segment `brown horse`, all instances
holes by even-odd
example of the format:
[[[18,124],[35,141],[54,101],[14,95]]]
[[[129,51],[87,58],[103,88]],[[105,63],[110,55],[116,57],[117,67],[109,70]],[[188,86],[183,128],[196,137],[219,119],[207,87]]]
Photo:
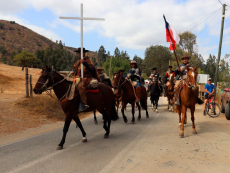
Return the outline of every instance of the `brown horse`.
[[[62,149],[65,142],[66,135],[68,131],[72,118],[80,129],[82,133],[83,137],[82,141],[87,142],[86,134],[80,121],[78,115],[78,111],[80,100],[80,96],[76,93],[74,98],[72,100],[68,100],[69,89],[70,89],[72,83],[66,80],[63,76],[47,67],[41,71],[42,73],[37,82],[33,90],[35,94],[40,94],[45,91],[53,89],[55,94],[60,102],[61,102],[61,106],[65,114],[65,122],[63,130],[63,134],[61,142],[59,144],[57,149]],[[111,120],[117,120],[117,115],[115,109],[115,104],[114,97],[112,89],[108,86],[104,84],[98,84],[98,93],[87,92],[87,99],[89,107],[85,112],[93,111],[97,109],[103,116],[104,120],[105,119],[103,128],[104,128],[106,132],[104,136],[105,138],[109,138]],[[107,124],[108,121],[108,126]]]
[[[169,81],[165,84],[167,85],[166,90],[167,88],[166,93],[166,94],[168,101],[168,110],[172,111],[170,110],[174,111],[174,100],[175,102],[174,97],[174,85],[175,85],[174,83],[175,75],[174,73],[170,73],[169,76]],[[170,108],[171,105],[171,110]]]
[[[133,124],[135,123],[135,119],[134,114],[135,114],[135,110],[134,105],[135,107],[135,102],[136,98],[133,86],[132,85],[129,80],[125,79],[119,72],[113,75],[113,87],[116,88],[117,88],[124,92],[121,92],[122,100],[122,106],[121,110],[125,124],[126,123],[128,122],[127,118],[124,113],[124,109],[125,109],[127,104],[130,103],[132,107],[132,118],[131,123]],[[141,88],[141,95],[140,102],[141,106],[145,111],[146,109],[146,117],[149,118],[148,112],[147,109],[147,94],[146,90],[142,85]],[[141,110],[140,106],[138,102],[136,102],[139,112],[138,120],[142,119],[141,118]]]
[[[198,75],[196,71],[197,69],[197,67],[193,68],[189,67],[185,67],[187,68],[187,76],[185,84],[184,84],[180,94],[180,106],[176,106],[176,110],[174,111],[178,112],[179,116],[179,122],[180,132],[179,136],[183,138],[184,136],[184,124],[186,124],[186,120],[187,118],[186,114],[187,108],[189,108],[191,112],[191,118],[192,122],[193,134],[197,134],[194,121],[195,120],[194,115],[195,109],[195,105],[197,101],[198,93],[197,78]],[[181,118],[181,112],[182,114],[182,121]]]

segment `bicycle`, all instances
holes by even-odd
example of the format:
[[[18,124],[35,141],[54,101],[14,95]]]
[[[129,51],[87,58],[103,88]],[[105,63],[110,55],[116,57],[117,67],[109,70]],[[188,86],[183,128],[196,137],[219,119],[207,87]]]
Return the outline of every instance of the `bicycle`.
[[[214,118],[219,116],[220,114],[220,108],[218,104],[216,103],[215,102],[215,98],[212,94],[212,96],[208,96],[208,101],[206,105],[206,112],[210,117]]]

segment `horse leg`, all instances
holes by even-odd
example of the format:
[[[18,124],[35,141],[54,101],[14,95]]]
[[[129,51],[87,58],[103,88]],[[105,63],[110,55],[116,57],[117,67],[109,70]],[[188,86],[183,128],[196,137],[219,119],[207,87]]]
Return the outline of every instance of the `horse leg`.
[[[179,119],[179,123],[178,127],[181,128],[182,121],[181,120],[181,108],[179,107],[178,111]]]
[[[155,105],[156,103],[156,107],[155,112],[158,113],[157,107],[158,109],[158,103],[159,97],[157,97],[156,100]]]
[[[122,102],[122,106],[121,110],[125,124],[126,123],[128,122],[127,118],[124,113],[124,110],[125,104],[126,103]]]
[[[132,117],[131,124],[134,124],[135,122],[135,116],[134,118],[135,110],[135,102],[134,102],[130,105],[132,105]]]
[[[193,134],[197,134],[195,127],[195,122],[194,124],[195,119],[194,115],[195,107],[192,109],[191,110],[191,118],[192,122]]]
[[[184,137],[184,128],[185,118],[187,109],[183,104],[182,107],[182,111],[181,109],[182,113],[182,121],[181,128],[179,136],[182,138]]]
[[[136,101],[137,108],[138,106],[139,113],[138,120],[142,119],[141,118],[141,108],[139,103],[137,102]]]
[[[175,103],[174,97],[172,97],[172,112],[174,112],[174,101]]]
[[[77,125],[80,129],[82,133],[83,136],[82,141],[83,142],[87,142],[86,133],[84,130],[82,125],[78,116],[77,116],[73,117],[73,118]]]
[[[96,110],[92,111],[94,112],[94,123],[97,124],[98,122],[96,116]]]
[[[105,135],[104,133],[104,138],[108,138],[110,133],[110,129],[111,119],[110,117],[106,117],[104,121],[104,128],[106,131]],[[106,126],[106,122],[108,121],[108,126]]]
[[[187,124],[187,112],[185,112],[185,117],[184,124]]]
[[[65,142],[66,135],[68,131],[72,118],[66,118],[63,130],[63,134],[62,139],[57,148],[57,150],[59,150],[63,149],[63,146]]]

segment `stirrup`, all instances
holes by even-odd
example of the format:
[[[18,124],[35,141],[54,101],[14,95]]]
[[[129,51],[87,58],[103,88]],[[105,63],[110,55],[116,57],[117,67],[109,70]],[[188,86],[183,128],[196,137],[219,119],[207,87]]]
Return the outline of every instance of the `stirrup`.
[[[86,110],[89,106],[87,105],[82,104],[84,103],[80,103],[79,106],[78,112],[82,112]]]

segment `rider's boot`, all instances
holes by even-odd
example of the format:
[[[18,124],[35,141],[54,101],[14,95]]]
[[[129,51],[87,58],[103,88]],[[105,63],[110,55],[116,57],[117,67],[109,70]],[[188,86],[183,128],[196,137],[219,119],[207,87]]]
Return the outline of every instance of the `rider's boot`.
[[[140,101],[141,93],[141,87],[137,87],[136,90],[136,100],[134,101],[139,102]]]
[[[204,103],[198,96],[197,98],[197,102],[200,106],[201,105]]]
[[[85,110],[89,107],[87,104],[87,99],[86,90],[85,86],[83,82],[81,82],[80,84],[79,82],[78,88],[81,100],[81,103],[79,105],[79,110],[77,111],[81,112]]]
[[[179,105],[178,106],[180,105],[179,97],[179,93],[180,91],[179,90],[175,90],[174,94],[175,98],[175,105]]]

